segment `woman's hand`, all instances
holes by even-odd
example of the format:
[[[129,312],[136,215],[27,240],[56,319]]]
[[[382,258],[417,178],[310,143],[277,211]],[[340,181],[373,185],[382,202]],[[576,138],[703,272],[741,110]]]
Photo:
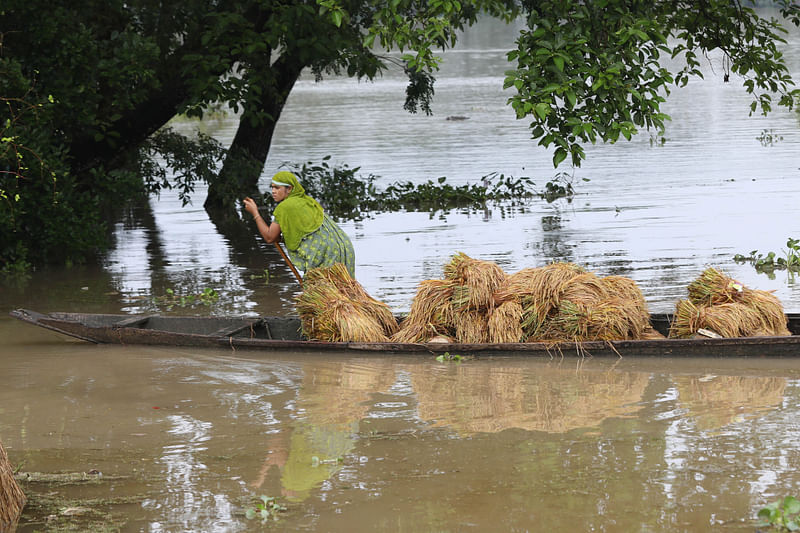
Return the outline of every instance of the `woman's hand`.
[[[254,200],[250,197],[246,197],[243,201],[244,205],[244,209],[255,218],[255,217],[259,216],[258,208]]]

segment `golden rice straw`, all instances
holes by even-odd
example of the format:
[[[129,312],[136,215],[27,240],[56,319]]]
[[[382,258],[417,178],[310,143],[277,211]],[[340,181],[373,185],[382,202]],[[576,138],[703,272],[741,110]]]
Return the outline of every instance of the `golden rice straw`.
[[[678,304],[673,322],[670,331],[670,337],[688,338],[695,334],[699,329],[708,329],[724,337],[744,337],[762,335],[770,329],[760,313],[756,310],[743,304],[734,302],[702,307],[697,307],[688,300],[681,300]]]
[[[465,254],[459,252],[451,258],[450,262],[444,266],[444,278],[453,281],[457,285],[463,287],[454,294],[453,303],[454,307],[459,310],[469,309],[474,310],[487,308],[495,306],[493,295],[506,279],[506,274],[496,263],[471,258]]]
[[[346,267],[340,262],[328,267],[314,269],[309,273],[313,273],[311,279],[306,279],[305,283],[315,284],[318,279],[325,279],[334,285],[347,299],[358,303],[381,324],[386,335],[390,335],[397,331],[398,327],[397,320],[388,306],[369,295],[360,283],[349,275]]]
[[[578,265],[571,263],[555,262],[539,268],[526,268],[508,276],[506,280],[495,293],[495,300],[499,303],[511,300],[519,300],[527,296],[532,296],[537,300],[542,301],[554,299],[562,283],[587,271]]]
[[[456,315],[455,326],[455,338],[457,342],[468,344],[476,344],[488,342],[488,317],[486,311],[469,310],[460,312]]]
[[[330,312],[339,337],[330,339],[334,341],[357,342],[389,342],[388,338],[383,327],[375,317],[359,306],[350,302],[340,302],[332,306]]]
[[[687,338],[695,334],[700,327],[700,309],[688,299],[677,301],[676,308],[670,328],[668,337],[673,338]]]
[[[565,282],[586,272],[582,267],[572,263],[557,262],[541,267],[524,269],[507,277],[506,281],[495,293],[494,297],[496,302],[517,301],[523,306],[522,324],[525,340],[541,338],[547,317],[558,305],[561,293],[561,289]]]
[[[589,271],[571,278],[563,282],[559,288],[558,300],[558,304],[564,300],[568,300],[588,306],[608,299],[610,295],[602,279]]]
[[[649,317],[644,317],[635,303],[619,298],[613,298],[597,303],[588,303],[563,300],[559,308],[559,313],[553,320],[553,329],[550,334],[553,335],[560,331],[566,335],[558,340],[586,341],[595,340],[605,340],[603,341],[639,339],[649,325]]]
[[[488,341],[492,343],[517,343],[522,341],[523,336],[523,332],[521,323],[522,319],[522,305],[513,301],[508,301],[501,304],[490,311],[488,319]]]
[[[5,450],[0,441],[0,532],[10,531],[14,530],[21,514],[26,501],[26,496],[15,480],[12,468]]]
[[[630,302],[634,304],[646,314],[649,316],[648,306],[642,292],[634,280],[626,277],[613,275],[604,277],[603,276],[602,281],[609,293]]]
[[[788,329],[787,318],[780,300],[770,291],[754,290],[745,288],[740,297],[740,302],[745,305],[757,311],[761,317],[765,327],[762,335],[788,336],[792,334]]]
[[[713,267],[709,267],[701,273],[698,278],[690,283],[687,287],[689,298],[694,305],[713,305],[737,301],[743,289],[743,285],[739,282],[729,277]]]
[[[390,342],[405,343],[425,343],[436,337],[443,336],[449,336],[449,331],[442,327],[438,327],[431,323],[425,323],[409,322],[407,319],[400,324],[400,329],[390,337]]]
[[[440,335],[448,335],[454,326],[454,312],[451,302],[453,291],[453,282],[448,280],[424,280],[419,285],[415,295],[408,315],[401,323],[398,331],[392,335],[392,340],[396,342],[427,342],[430,338]]]
[[[296,298],[296,307],[300,316],[304,334],[311,339],[333,342],[347,341],[360,342],[387,342],[389,336],[398,330],[397,322],[388,306],[370,297],[359,283],[351,277],[344,266],[338,263],[330,267],[311,269],[306,275],[303,292]]]
[[[733,302],[715,305],[701,309],[700,316],[700,327],[714,331],[724,337],[748,337],[767,329],[765,322],[759,313],[754,309],[742,304]]]
[[[328,323],[329,319],[325,313],[331,303],[342,299],[342,295],[338,290],[328,279],[318,278],[310,282],[307,276],[302,292],[296,299],[296,308],[301,319],[302,330],[308,338],[318,340],[326,340],[330,335],[332,324]]]

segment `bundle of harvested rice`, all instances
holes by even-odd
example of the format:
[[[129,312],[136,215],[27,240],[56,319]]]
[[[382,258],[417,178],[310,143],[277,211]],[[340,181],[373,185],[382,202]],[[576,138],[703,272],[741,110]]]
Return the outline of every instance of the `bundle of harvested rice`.
[[[567,280],[562,283],[558,291],[558,303],[567,300],[588,307],[598,304],[610,298],[611,295],[603,281],[603,279],[589,272],[578,275]]]
[[[710,267],[702,272],[700,276],[689,284],[687,288],[690,300],[696,305],[712,305],[735,301],[743,289],[743,285],[739,282],[729,277],[713,267]]]
[[[771,292],[749,289],[714,268],[708,268],[688,286],[689,299],[678,301],[669,337],[687,338],[696,334],[699,329],[706,329],[725,337],[774,336],[787,336],[791,334],[787,327],[787,320],[780,302]]]
[[[516,343],[521,342],[524,334],[522,327],[522,318],[523,312],[521,303],[513,301],[507,301],[490,310],[488,318],[488,342],[495,343]]]
[[[527,268],[510,275],[500,288],[496,291],[494,296],[497,303],[502,303],[508,301],[515,301],[521,304],[523,311],[522,319],[523,337],[528,340],[537,340],[541,338],[548,318],[558,307],[564,285],[572,279],[585,273],[585,269],[573,263],[555,262],[539,268]]]
[[[700,311],[700,319],[701,327],[715,332],[724,337],[737,337],[758,336],[765,335],[766,325],[758,311],[740,303],[733,302],[704,307]]]
[[[745,287],[739,298],[740,302],[758,312],[765,326],[764,335],[787,336],[792,335],[787,326],[787,319],[782,305],[780,301],[772,292],[760,290],[749,289]]]
[[[425,343],[435,338],[442,337],[449,337],[449,329],[438,329],[433,323],[417,322],[409,316],[401,322],[399,330],[390,337],[390,341],[400,343]]]
[[[594,302],[590,301],[575,301],[566,299],[562,300],[557,314],[553,318],[547,332],[547,336],[552,340],[569,340],[580,341],[603,340],[625,340],[641,338],[649,326],[649,316],[644,315],[636,302],[617,297]]]
[[[612,275],[602,278],[603,283],[610,294],[614,295],[634,304],[645,314],[649,316],[648,306],[642,292],[636,283],[632,279],[621,276]]]
[[[454,282],[454,292],[452,300],[453,306],[456,310],[474,310],[490,308],[494,306],[494,294],[505,280],[507,276],[496,263],[472,258],[460,252],[452,257],[449,263],[445,265],[444,270],[445,279]]]
[[[26,500],[25,494],[19,486],[14,478],[14,473],[5,450],[0,441],[0,532],[9,531],[14,530],[24,507]]]
[[[456,342],[468,344],[476,344],[488,342],[488,311],[484,310],[466,310],[456,314],[455,319],[455,338]]]
[[[688,338],[695,334],[698,329],[702,328],[700,317],[700,309],[688,299],[678,300],[676,308],[670,327],[669,334],[669,338]]]
[[[696,306],[689,300],[680,300],[677,305],[669,336],[675,338],[689,338],[693,336],[701,329],[706,329],[725,337],[739,337],[785,335],[790,334],[783,324],[784,334],[773,327],[757,309],[738,302],[725,303],[709,306]]]
[[[572,263],[555,262],[539,268],[526,268],[508,276],[504,283],[499,287],[494,296],[497,303],[513,300],[519,301],[525,297],[541,302],[552,302],[558,300],[559,290],[563,283],[587,271],[584,268]]]
[[[432,338],[442,335],[449,336],[454,326],[454,320],[455,312],[452,305],[454,282],[447,280],[434,280],[423,280],[419,286],[412,302],[408,316],[401,323],[399,329],[392,337],[393,342],[426,342]]]
[[[372,298],[355,279],[350,276],[343,264],[338,263],[332,266],[313,269],[306,273],[303,290],[296,300],[296,307],[300,316],[304,334],[310,339],[334,342],[344,341],[363,342],[387,342],[390,336],[398,330],[397,322],[388,306]]]

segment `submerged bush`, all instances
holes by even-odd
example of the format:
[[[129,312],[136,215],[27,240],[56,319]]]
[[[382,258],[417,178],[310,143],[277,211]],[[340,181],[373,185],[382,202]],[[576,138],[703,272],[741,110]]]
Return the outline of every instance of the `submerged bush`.
[[[491,204],[507,204],[517,206],[531,199],[538,198],[551,202],[561,198],[571,201],[574,191],[568,174],[560,173],[547,183],[543,191],[536,189],[535,184],[529,177],[516,177],[494,172],[482,177],[480,183],[452,185],[443,177],[416,184],[410,181],[396,181],[380,191],[375,184],[377,176],[370,174],[364,178],[357,176],[360,167],[351,168],[346,165],[333,166],[330,162],[330,156],[326,156],[321,163],[308,162],[299,166],[286,163],[282,166],[295,173],[309,195],[319,200],[329,214],[336,219],[360,220],[375,212],[389,212],[402,210],[435,212],[461,208],[482,209]]]

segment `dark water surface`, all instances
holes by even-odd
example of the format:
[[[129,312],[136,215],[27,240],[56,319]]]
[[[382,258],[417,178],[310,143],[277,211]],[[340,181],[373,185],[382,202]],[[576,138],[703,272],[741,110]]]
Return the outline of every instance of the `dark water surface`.
[[[102,266],[38,271],[26,282],[0,288],[0,437],[14,465],[24,472],[52,474],[96,472],[77,482],[23,482],[30,499],[20,532],[74,524],[76,529],[162,532],[255,530],[261,527],[243,516],[257,495],[277,496],[287,509],[274,529],[332,531],[753,531],[757,509],[771,501],[798,492],[800,456],[800,364],[791,359],[536,359],[493,357],[443,365],[430,357],[356,357],[88,345],[11,320],[6,313],[15,306],[50,311],[251,315],[292,313],[297,286],[274,249],[227,241],[205,217],[200,190],[194,205],[184,209],[169,195],[128,211],[114,230],[116,245]],[[442,277],[442,268],[455,251],[499,263],[508,273],[558,260],[579,262],[600,275],[620,274],[638,281],[653,311],[670,311],[705,266],[718,266],[752,288],[774,290],[788,311],[800,311],[800,285],[783,271],[771,277],[732,261],[734,253],[782,251],[788,237],[800,237],[800,120],[794,111],[776,110],[768,117],[747,117],[749,101],[736,79],[722,83],[719,58],[711,57],[705,81],[696,80],[670,97],[666,110],[673,116],[663,143],[644,132],[631,142],[589,148],[586,165],[571,172],[577,194],[572,202],[533,201],[513,214],[494,206],[481,213],[394,213],[342,224],[357,248],[357,277],[367,290],[397,311],[407,311],[419,281]],[[410,116],[402,110],[404,84],[398,72],[372,84],[349,80],[299,81],[281,120],[262,183],[285,161],[319,160],[325,156],[380,177],[379,183],[447,177],[453,184],[473,182],[492,172],[531,177],[541,186],[554,175],[549,153],[533,146],[525,122],[516,122],[501,88],[511,33],[490,23],[469,32],[437,77],[434,117]],[[215,305],[167,307],[168,289],[187,296],[210,288],[220,293]],[[236,122],[223,118],[175,126],[203,130],[229,142]],[[800,75],[800,35],[794,30],[785,51],[794,75]]]

